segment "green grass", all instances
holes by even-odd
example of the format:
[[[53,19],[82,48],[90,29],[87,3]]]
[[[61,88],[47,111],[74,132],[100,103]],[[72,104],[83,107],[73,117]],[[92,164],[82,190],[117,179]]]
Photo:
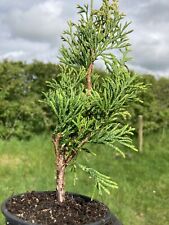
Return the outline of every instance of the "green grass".
[[[169,131],[159,133],[150,135],[145,137],[144,146],[144,152],[141,154],[130,151],[126,159],[115,156],[110,149],[106,149],[100,146],[93,146],[98,153],[98,157],[88,157],[87,164],[112,177],[119,185],[119,189],[112,191],[110,196],[105,195],[101,197],[95,197],[107,204],[110,208],[125,225],[169,225],[169,137]],[[0,202],[9,196],[13,194],[34,190],[54,190],[55,186],[54,173],[54,156],[51,143],[50,138],[44,135],[45,136],[36,136],[29,141],[18,141],[14,139],[8,141],[0,141]],[[87,195],[91,195],[93,182],[80,172],[79,173],[79,179],[75,187],[73,184],[73,175],[68,170],[67,179],[67,191],[76,192]],[[4,225],[2,214],[0,214],[0,225]],[[81,156],[79,161],[84,161],[85,156]]]

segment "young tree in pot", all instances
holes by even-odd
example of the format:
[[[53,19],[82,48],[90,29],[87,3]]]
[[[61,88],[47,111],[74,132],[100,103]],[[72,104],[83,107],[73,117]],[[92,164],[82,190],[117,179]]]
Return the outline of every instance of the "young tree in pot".
[[[131,137],[133,130],[126,122],[126,118],[129,114],[127,110],[131,102],[138,101],[138,93],[144,88],[142,83],[137,82],[137,76],[130,73],[125,64],[128,60],[127,56],[129,44],[127,35],[132,31],[128,30],[129,22],[123,22],[124,14],[119,12],[118,1],[103,0],[100,8],[96,10],[93,9],[93,1],[91,0],[91,8],[87,5],[82,6],[78,6],[79,19],[77,23],[69,22],[69,28],[63,33],[62,40],[67,44],[62,46],[60,59],[61,69],[58,80],[53,80],[48,82],[49,90],[45,95],[44,101],[52,110],[55,116],[56,127],[52,137],[56,159],[56,194],[58,201],[63,205],[65,201],[65,169],[71,165],[74,171],[78,168],[90,175],[95,180],[95,187],[101,195],[104,190],[107,194],[111,188],[117,188],[117,184],[107,176],[102,174],[94,169],[81,164],[77,163],[76,159],[82,151],[93,154],[93,152],[86,144],[90,143],[107,145],[124,156],[124,154],[121,149],[122,146],[135,150]],[[107,75],[100,77],[94,70],[95,63],[98,59],[102,61],[107,71]]]

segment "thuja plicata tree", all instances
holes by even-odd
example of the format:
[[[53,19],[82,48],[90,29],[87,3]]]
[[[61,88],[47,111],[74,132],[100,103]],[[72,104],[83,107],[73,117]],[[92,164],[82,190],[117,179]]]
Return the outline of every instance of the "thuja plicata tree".
[[[129,71],[126,65],[130,44],[128,38],[128,34],[132,31],[128,29],[130,22],[124,22],[125,15],[119,11],[118,1],[103,0],[99,9],[93,9],[93,0],[91,0],[91,5],[77,6],[79,18],[78,23],[68,22],[68,29],[64,31],[62,38],[63,44],[60,50],[60,57],[61,71],[57,80],[53,80],[47,83],[49,87],[49,91],[44,93],[45,97],[44,101],[51,109],[55,116],[55,128],[52,137],[56,159],[56,192],[58,201],[65,202],[65,169],[70,165],[75,173],[79,168],[95,180],[95,188],[101,195],[104,190],[108,194],[111,188],[117,188],[117,184],[109,177],[99,172],[94,169],[78,163],[77,158],[81,152],[94,155],[92,148],[92,144],[103,144],[118,152],[123,156],[125,156],[122,150],[124,147],[136,150],[132,142],[131,136],[134,130],[127,124],[126,119],[129,115],[128,109],[131,102],[135,101],[139,101],[138,94],[144,88],[141,82],[137,82],[137,76]],[[97,60],[104,65],[107,75],[101,77],[95,72],[94,67]]]

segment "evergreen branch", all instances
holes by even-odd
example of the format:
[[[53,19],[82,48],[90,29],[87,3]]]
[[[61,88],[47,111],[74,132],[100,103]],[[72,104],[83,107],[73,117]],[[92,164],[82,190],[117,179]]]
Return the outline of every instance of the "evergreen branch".
[[[92,168],[89,168],[81,164],[77,163],[76,164],[78,167],[92,178],[94,179],[95,183],[95,187],[98,191],[101,196],[103,192],[103,191],[107,193],[107,194],[111,194],[110,193],[109,189],[115,189],[113,188],[117,189],[118,187],[117,183],[111,180],[111,178],[99,172]],[[95,188],[93,194],[92,199],[94,196]]]
[[[102,7],[98,10],[93,10],[93,4],[91,0],[91,9],[89,9],[88,5],[76,7],[79,9],[80,18],[77,24],[73,24],[72,22],[69,22],[69,29],[64,32],[62,37],[63,41],[69,46],[67,48],[63,46],[60,51],[62,55],[59,60],[65,64],[75,66],[81,65],[88,69],[90,64],[93,62],[105,52],[109,49],[110,50],[116,49],[120,51],[130,45],[128,41],[127,35],[132,31],[128,29],[130,22],[122,23],[124,15],[119,13],[116,0],[112,5],[108,2],[103,1]],[[82,15],[86,15],[85,17]]]

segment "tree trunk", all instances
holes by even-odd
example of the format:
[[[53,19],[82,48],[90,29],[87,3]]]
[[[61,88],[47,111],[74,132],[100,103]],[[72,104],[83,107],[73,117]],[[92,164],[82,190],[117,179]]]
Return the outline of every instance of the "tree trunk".
[[[61,133],[58,133],[56,137],[54,135],[53,137],[53,141],[55,153],[55,157],[56,175],[56,185],[57,191],[56,189],[58,201],[62,203],[63,202],[65,201],[65,172],[66,164],[64,156],[64,152],[60,149],[59,143],[62,136]]]
[[[57,155],[57,160],[56,165],[57,163],[56,179],[57,193],[58,197],[58,201],[62,203],[63,202],[65,201],[65,161],[63,156],[59,151]]]
[[[91,95],[92,85],[91,77],[93,70],[93,65],[94,67],[93,63],[91,63],[88,69],[86,77],[87,83],[88,95]]]

